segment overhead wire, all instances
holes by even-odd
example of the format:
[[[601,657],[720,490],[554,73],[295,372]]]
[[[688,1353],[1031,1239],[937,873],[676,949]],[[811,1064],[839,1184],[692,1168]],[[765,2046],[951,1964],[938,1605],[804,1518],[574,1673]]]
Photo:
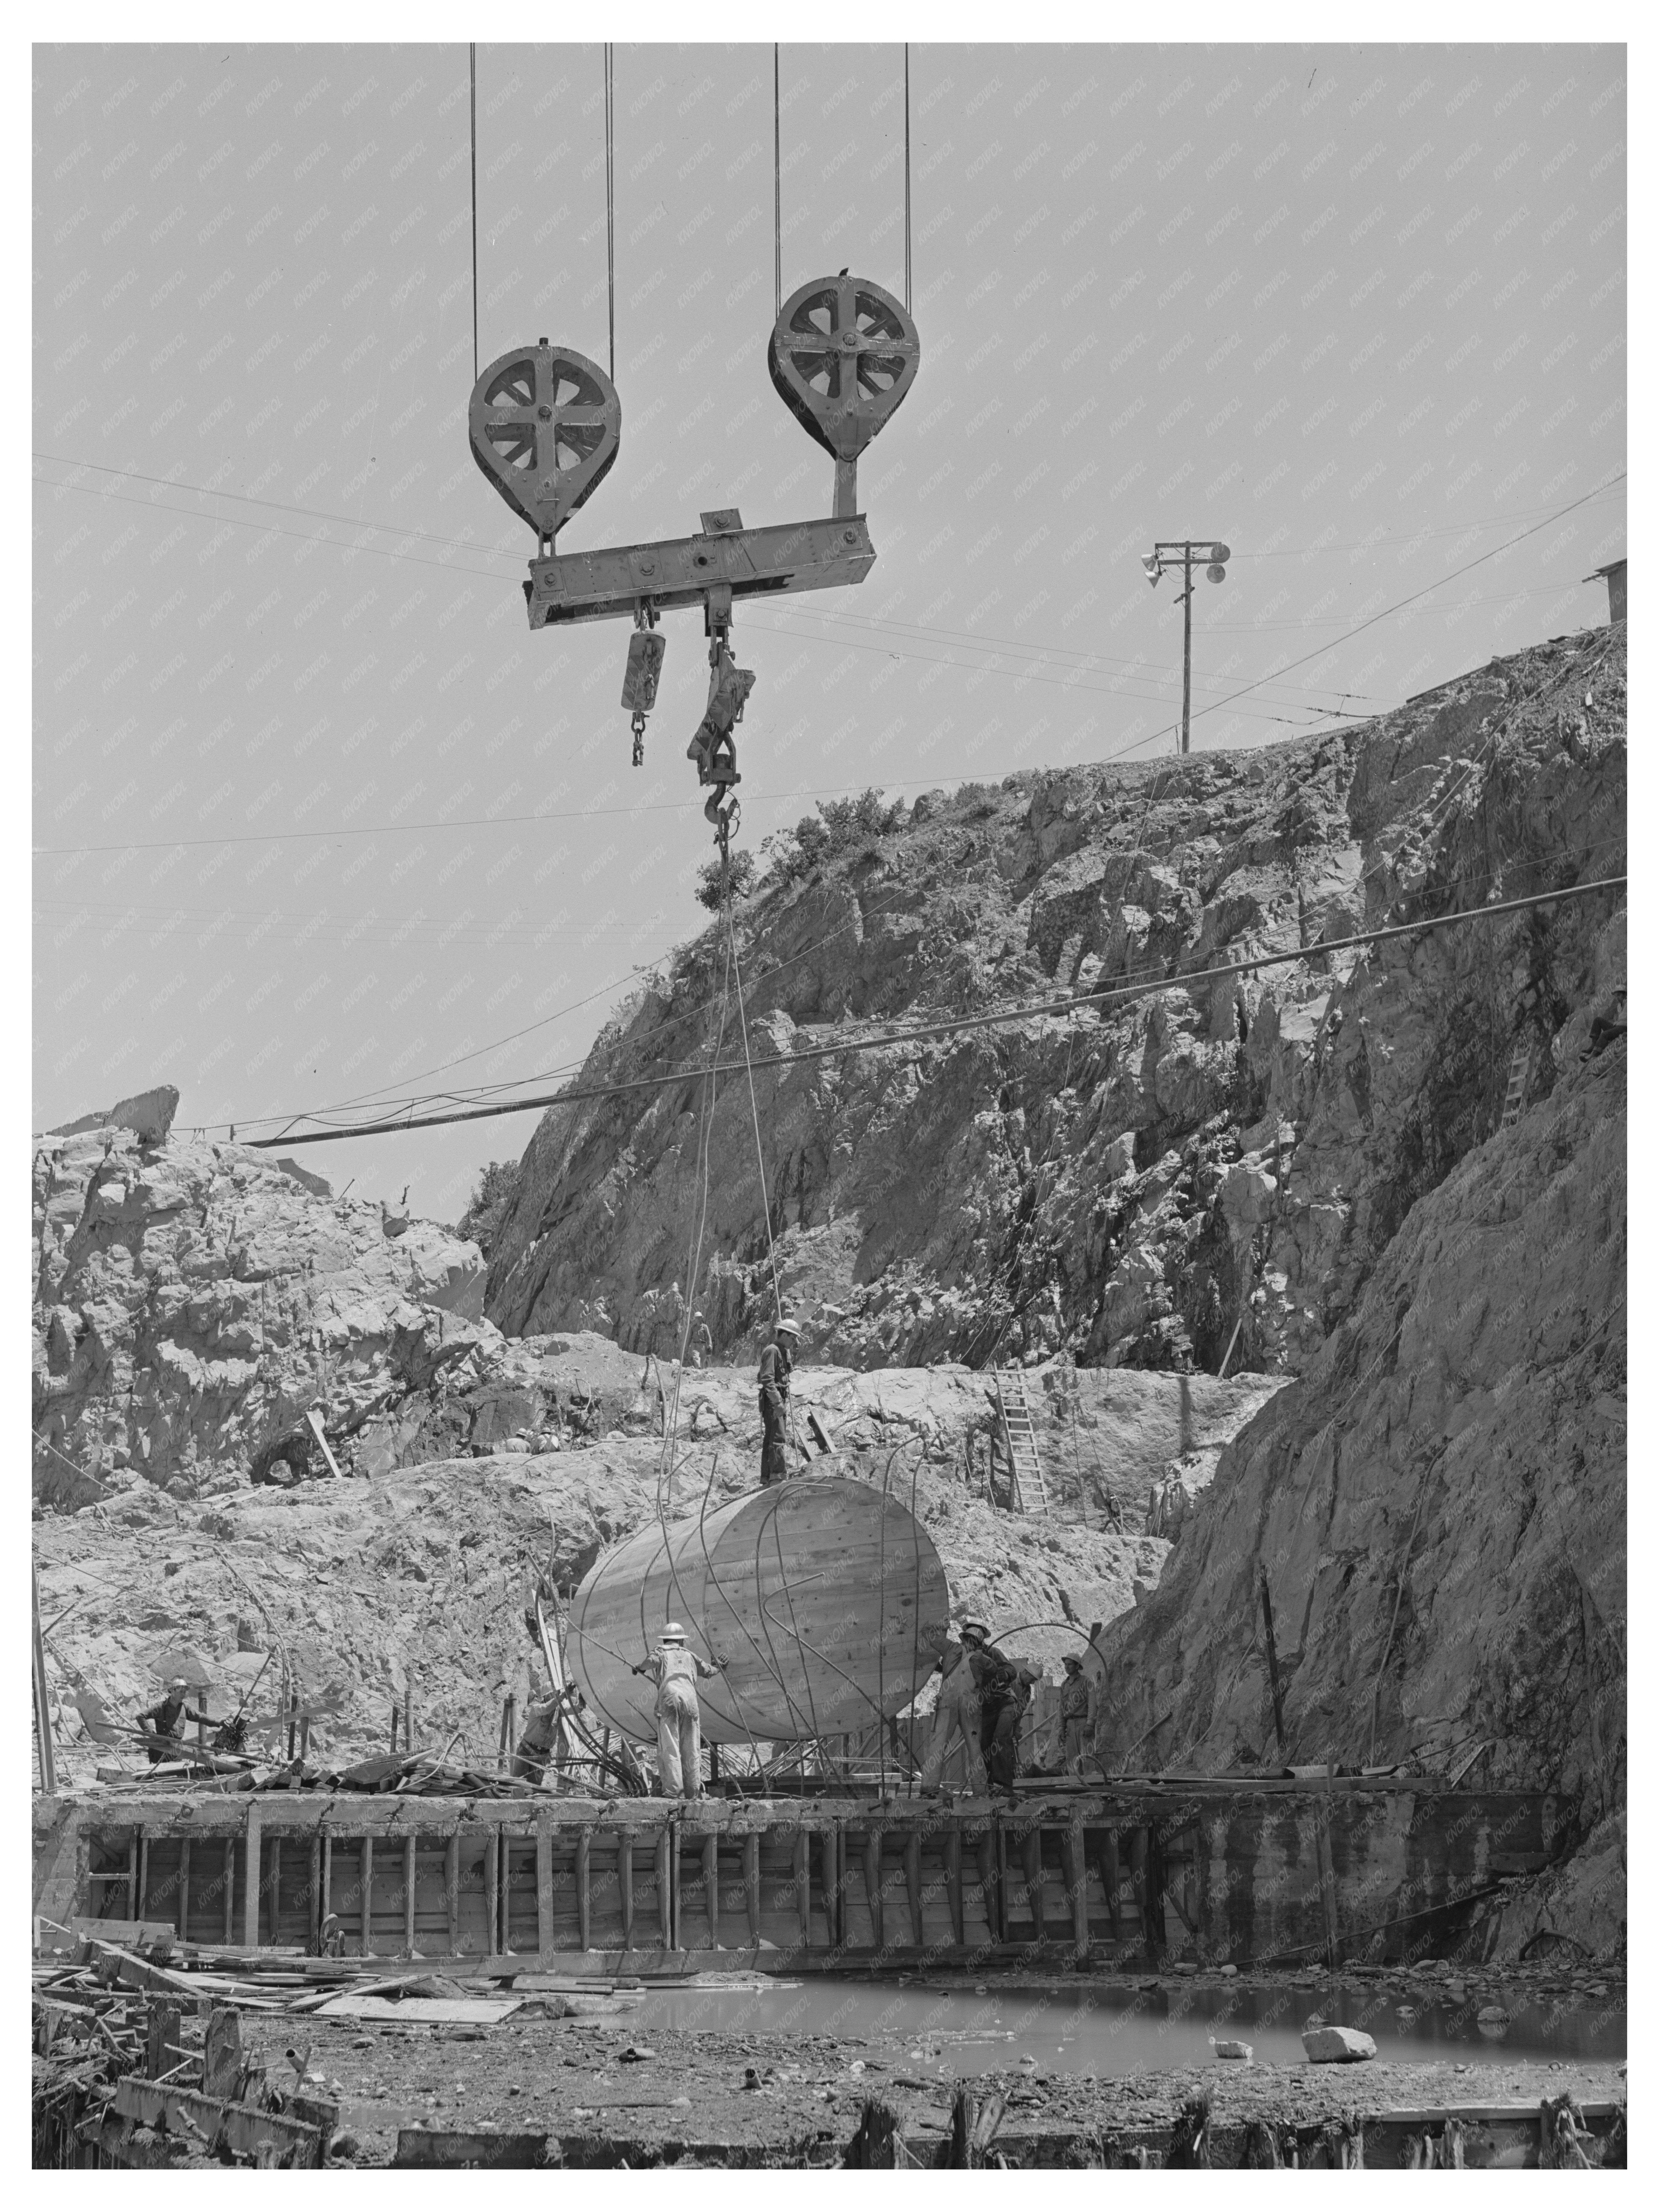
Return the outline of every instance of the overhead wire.
[[[780,46],[775,41],[774,56],[775,94],[775,323],[781,317],[781,79]]]
[[[904,145],[904,303],[907,314],[912,313],[911,149],[910,128],[910,42],[905,41],[903,51],[904,105],[903,111]]]
[[[1024,1020],[1062,1019],[1085,1007],[1131,1000],[1352,950],[1376,944],[1626,888],[1623,873],[1515,899],[1370,930],[1274,953],[1253,953],[1239,960],[1169,975],[1139,984],[1060,994],[1048,1000],[815,1046],[746,1061],[746,1069],[797,1068],[814,1061],[896,1046],[915,1045]],[[302,1132],[285,1138],[253,1140],[252,1149],[266,1149],[281,1141],[296,1145],[338,1140],[346,1136],[379,1135],[558,1106],[571,1106],[644,1091],[670,1088],[704,1071],[680,1068],[666,1073],[625,1079],[462,1112],[360,1126],[348,1131]],[[740,1073],[738,1062],[720,1066],[720,1073]]]
[[[1598,495],[1606,485],[1583,495],[1436,580],[1407,595],[1321,646],[1195,712],[1191,720],[1216,713],[1238,699],[1358,635],[1372,627],[1547,528]],[[1172,734],[1181,725],[1170,724],[1103,757],[1106,760],[1121,757],[1162,736]],[[1611,480],[1613,483],[1626,480],[1628,471],[1621,471]]]
[[[374,1102],[370,1110],[379,1114],[464,1099],[474,1103],[530,1081],[544,1080],[579,1072],[586,1058],[490,1084],[380,1103],[380,1090],[332,1106],[239,1119],[234,1127],[254,1128],[281,1120],[286,1129],[304,1120],[349,1134],[362,1124],[356,1121],[334,1122],[330,1117],[352,1103]],[[1437,881],[1433,888],[1440,894],[1468,890],[1474,884],[1490,884],[1496,876],[1531,875],[1567,856],[1587,857],[1577,847],[1563,845],[1522,863],[1507,863]],[[1347,886],[1340,885],[1325,899],[1303,909],[1298,919],[1305,945],[1309,930],[1322,928],[1325,920],[1359,887],[1383,872],[1389,864],[1386,854]],[[1467,787],[1469,777],[1486,763],[1480,757],[1464,765],[1462,776],[1439,798],[1427,821],[1430,829]],[[1121,973],[1114,988],[1170,981],[1163,966],[1149,966]],[[850,919],[768,972],[769,980],[811,955],[854,925]],[[672,1018],[652,1032],[650,1042],[659,1044],[668,1031],[708,1012],[717,1003],[712,999]],[[1314,958],[1323,947],[1317,939],[1309,945],[1307,957]],[[692,1067],[681,1072],[683,1078],[696,1080],[699,1071]],[[865,923],[874,917],[874,908],[866,908],[861,916]],[[201,1125],[202,1134],[210,1128],[234,1125]],[[1156,789],[1148,798],[1148,811],[1156,800]]]

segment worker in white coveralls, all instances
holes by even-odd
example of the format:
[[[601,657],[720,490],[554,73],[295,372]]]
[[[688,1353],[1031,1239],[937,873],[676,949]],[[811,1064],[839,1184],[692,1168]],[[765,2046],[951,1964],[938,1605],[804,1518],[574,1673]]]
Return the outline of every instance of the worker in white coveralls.
[[[979,1624],[966,1623],[963,1629],[963,1641],[948,1640],[939,1663],[943,1678],[934,1713],[933,1732],[920,1784],[924,1792],[938,1792],[956,1734],[960,1733],[965,1757],[968,1794],[982,1797],[988,1791],[987,1775],[981,1745],[981,1712],[978,1685],[969,1662],[970,1633]]]
[[[664,1629],[657,1651],[631,1671],[651,1679],[658,1685],[654,1711],[658,1726],[658,1762],[662,1794],[694,1798],[702,1796],[700,1712],[696,1681],[724,1672],[728,1662],[717,1659],[711,1666],[686,1647],[686,1632],[680,1623],[670,1621]]]

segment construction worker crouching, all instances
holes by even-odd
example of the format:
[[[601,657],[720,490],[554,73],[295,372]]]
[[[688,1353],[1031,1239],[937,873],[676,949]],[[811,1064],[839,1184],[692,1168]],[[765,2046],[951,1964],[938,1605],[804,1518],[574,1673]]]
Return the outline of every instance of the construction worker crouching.
[[[724,1672],[727,1662],[720,1659],[709,1665],[686,1647],[686,1632],[679,1622],[670,1621],[664,1629],[657,1652],[630,1671],[652,1680],[658,1685],[654,1711],[658,1725],[658,1762],[662,1795],[692,1799],[702,1796],[700,1708],[696,1682]]]
[[[777,1322],[773,1341],[762,1349],[757,1373],[758,1403],[763,1433],[760,1480],[763,1486],[785,1478],[789,1473],[787,1458],[788,1409],[793,1353],[799,1334],[798,1324],[787,1313]]]

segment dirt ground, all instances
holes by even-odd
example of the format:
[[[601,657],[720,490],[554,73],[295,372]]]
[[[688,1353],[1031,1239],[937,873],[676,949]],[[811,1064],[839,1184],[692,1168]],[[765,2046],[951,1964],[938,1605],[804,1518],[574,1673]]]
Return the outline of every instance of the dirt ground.
[[[1212,2098],[1212,2140],[1216,2164],[1238,2163],[1248,2120],[1311,2128],[1343,2115],[1488,2104],[1531,2107],[1568,2089],[1580,2100],[1624,2100],[1626,2066],[1617,2059],[1510,2059],[1479,2042],[1431,2063],[1369,2062],[1344,2065],[1218,2063],[1104,2079],[1021,2064],[1012,2049],[1006,2068],[925,2078],[914,2060],[915,2033],[858,2037],[656,2028],[623,1998],[580,2000],[578,2017],[556,2017],[534,2004],[493,2028],[374,2026],[361,2021],[244,2016],[244,2037],[278,2082],[293,2081],[292,2050],[305,2059],[322,2093],[339,2098],[344,2154],[365,2166],[390,2163],[400,2129],[544,2133],[568,2164],[826,2165],[838,2163],[868,2098],[878,2097],[896,2112],[912,2149],[924,2158],[945,2136],[956,2082],[1006,2094],[1007,2112],[994,2144],[1011,2167],[1100,2164],[1103,2150],[1160,2148],[1184,2102],[1206,2090]],[[1515,1994],[1536,1996],[1536,1981]]]

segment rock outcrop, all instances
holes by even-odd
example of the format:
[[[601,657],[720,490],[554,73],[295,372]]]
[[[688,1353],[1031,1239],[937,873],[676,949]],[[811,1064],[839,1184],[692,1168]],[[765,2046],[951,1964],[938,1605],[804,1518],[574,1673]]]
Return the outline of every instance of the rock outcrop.
[[[373,1403],[399,1398],[426,1346],[441,1344],[445,1323],[480,1314],[483,1267],[478,1250],[434,1224],[414,1223],[395,1242],[385,1237],[377,1207],[358,1200],[328,1202],[265,1152],[195,1139],[148,1137],[114,1120],[37,1140],[33,1163],[33,1418],[36,1496],[50,1503],[80,1504],[137,1480],[190,1491],[216,1480],[245,1474],[262,1446],[288,1432],[318,1399],[331,1425],[350,1424]]]
[[[1625,1776],[1626,1350],[1626,1042],[1607,1018],[1624,987],[1623,915],[1599,933],[1588,968],[1597,981],[1562,1030],[1553,1091],[1468,1156],[1407,1214],[1351,1314],[1294,1385],[1279,1393],[1224,1450],[1212,1483],[1194,1505],[1156,1593],[1109,1632],[1104,1756],[1152,1744],[1158,1765],[1205,1771],[1271,1762],[1406,1765],[1443,1776],[1467,1770],[1494,1786],[1559,1790],[1577,1808],[1579,1835],[1596,1834],[1577,1881],[1551,1885],[1556,1917],[1521,1915],[1522,1933],[1549,1927],[1605,1950],[1622,1941]],[[1269,1589],[1283,1693],[1285,1741],[1276,1742],[1261,1593]]]
[[[1542,646],[1441,688],[1376,721],[1255,753],[1198,754],[1172,763],[1035,774],[917,800],[908,823],[811,864],[787,854],[739,915],[737,939],[763,1147],[764,1206],[745,1078],[726,1076],[709,1116],[699,1065],[742,1060],[720,928],[707,933],[605,1030],[583,1072],[582,1087],[681,1072],[676,1083],[549,1111],[526,1153],[492,1251],[485,1310],[508,1334],[590,1327],[642,1346],[686,1291],[702,1308],[719,1345],[750,1351],[772,1303],[765,1230],[816,1356],[857,1366],[1072,1352],[1083,1365],[1301,1373],[1349,1315],[1410,1209],[1498,1126],[1518,1046],[1528,1098],[1548,1095],[1560,1026],[1594,989],[1593,949],[1611,898],[1333,953],[1332,939],[1621,872],[1625,856],[1624,630]],[[1151,981],[1168,987],[1087,1011],[821,1059],[811,1052],[888,1028]],[[1237,973],[1238,964],[1290,953],[1289,963]]]

